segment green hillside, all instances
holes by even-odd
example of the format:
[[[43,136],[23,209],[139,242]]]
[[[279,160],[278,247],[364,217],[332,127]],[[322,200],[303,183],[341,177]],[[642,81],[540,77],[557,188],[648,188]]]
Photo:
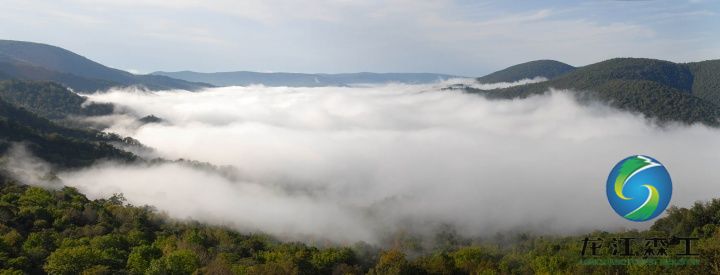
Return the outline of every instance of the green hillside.
[[[67,167],[81,167],[89,165],[100,159],[133,160],[137,158],[130,153],[117,149],[109,144],[113,142],[122,143],[133,142],[129,140],[125,140],[116,135],[106,134],[91,130],[80,130],[61,127],[48,120],[0,99],[0,155],[4,154],[14,143],[20,143],[26,146],[36,156],[60,168]]]
[[[478,82],[485,83],[512,82],[524,79],[539,77],[544,77],[550,79],[552,79],[572,71],[576,68],[564,63],[552,60],[536,60],[512,66],[507,68],[476,79]]]
[[[107,80],[87,78],[78,76],[71,74],[50,70],[42,67],[34,66],[20,62],[0,62],[0,80],[7,80],[18,79],[25,80],[48,81],[59,83],[61,83],[78,91],[85,91],[89,92],[107,89],[116,86],[122,86],[121,84]]]
[[[589,89],[599,85],[605,84],[608,80],[642,80],[654,82],[680,90],[687,92],[691,92],[693,78],[692,74],[687,66],[666,61],[649,59],[635,58],[617,58],[585,66],[551,81],[545,84],[559,85],[559,88]]]
[[[80,55],[59,47],[39,43],[8,40],[0,40],[0,72],[4,77],[0,76],[0,79],[12,79],[50,81],[54,81],[72,88],[77,91],[92,92],[116,86],[130,86],[137,85],[146,87],[150,89],[175,89],[196,90],[212,86],[207,84],[190,82],[159,75],[138,75],[105,66]]]
[[[621,109],[638,112],[661,121],[678,121],[686,123],[702,123],[715,126],[719,125],[720,109],[716,104],[720,95],[720,90],[714,89],[720,84],[720,78],[713,69],[719,62],[714,61],[686,64],[678,64],[666,61],[635,58],[617,58],[585,66],[545,82],[524,85],[492,90],[484,90],[465,88],[466,91],[497,99],[523,98],[531,95],[545,93],[551,88],[572,90],[588,99],[599,99]]]
[[[720,199],[696,204],[690,208],[669,207],[667,216],[656,221],[651,230],[614,233],[602,232],[566,237],[519,235],[497,236],[491,240],[467,239],[451,231],[439,232],[435,239],[425,240],[402,234],[388,240],[393,246],[375,247],[364,244],[316,247],[299,243],[282,242],[260,234],[241,234],[229,228],[205,225],[193,221],[179,222],[170,220],[150,207],[128,205],[121,195],[99,200],[90,200],[73,188],[53,190],[25,186],[0,176],[0,273],[5,274],[300,274],[671,274],[712,274],[716,272],[720,258]],[[581,260],[599,257],[581,257],[582,239],[604,239],[603,248],[614,238],[670,238],[670,236],[695,237],[691,250],[700,255],[687,257],[665,256],[659,259],[688,259],[697,261],[697,265],[639,265],[597,266],[580,264]],[[684,251],[684,244],[670,243],[670,256]],[[638,240],[632,246],[633,251],[642,252],[648,245]],[[416,251],[422,242],[435,244],[429,251]],[[653,259],[641,255],[625,259]]]
[[[720,60],[709,60],[711,61],[696,62],[687,64],[694,77],[692,88],[692,91],[694,95],[710,102],[716,105],[720,106]]]
[[[0,81],[0,98],[14,105],[22,107],[34,113],[50,119],[60,119],[72,115],[78,116],[106,115],[113,113],[113,105],[109,104],[100,104],[94,103],[83,106],[87,99],[72,92],[63,86],[52,82],[34,82],[13,80],[11,81]]]

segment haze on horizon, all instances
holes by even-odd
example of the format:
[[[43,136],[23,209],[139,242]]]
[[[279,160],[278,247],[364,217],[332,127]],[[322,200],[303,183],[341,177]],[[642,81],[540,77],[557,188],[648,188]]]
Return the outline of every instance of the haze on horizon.
[[[427,72],[471,76],[479,76],[514,64],[537,59],[553,59],[579,66],[615,57],[645,57],[684,62],[717,58],[720,54],[719,2],[715,0],[651,1],[524,1],[459,1],[445,0],[423,1],[393,0],[293,1],[283,0],[216,1],[211,4],[197,0],[162,1],[75,0],[35,1],[0,0],[1,38],[39,42],[60,46],[112,67],[139,73],[186,70],[210,72],[235,70],[339,73],[367,71],[380,72]]]

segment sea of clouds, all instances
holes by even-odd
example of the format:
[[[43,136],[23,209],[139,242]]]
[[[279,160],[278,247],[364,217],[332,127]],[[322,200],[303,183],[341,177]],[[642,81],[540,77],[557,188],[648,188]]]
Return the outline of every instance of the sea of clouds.
[[[660,127],[640,115],[614,109],[602,104],[579,104],[569,91],[554,91],[520,100],[489,100],[476,95],[441,90],[439,85],[392,85],[369,87],[273,88],[260,86],[212,88],[201,92],[168,91],[154,92],[120,89],[89,96],[95,102],[110,102],[122,107],[123,113],[94,120],[111,126],[106,130],[133,137],[154,150],[149,157],[182,158],[232,166],[235,175],[229,177],[178,163],[154,165],[126,165],[104,163],[85,169],[58,174],[64,185],[74,186],[94,199],[122,192],[131,204],[150,204],[172,216],[231,226],[244,231],[259,231],[294,240],[329,240],[342,243],[358,242],[380,243],[385,236],[402,230],[425,235],[443,225],[449,225],[465,236],[490,236],[499,232],[567,233],[628,228],[647,228],[651,223],[628,222],[613,212],[605,196],[605,179],[616,162],[632,154],[647,154],[664,162],[674,181],[673,205],[687,206],[698,200],[706,200],[720,195],[720,173],[715,167],[720,159],[720,131],[699,125],[668,125]],[[165,122],[141,125],[136,118],[153,113]]]

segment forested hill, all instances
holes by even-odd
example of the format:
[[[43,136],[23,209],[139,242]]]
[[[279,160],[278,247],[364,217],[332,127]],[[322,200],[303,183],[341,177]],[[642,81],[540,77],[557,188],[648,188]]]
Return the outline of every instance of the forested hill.
[[[688,123],[702,123],[715,126],[719,125],[720,113],[720,72],[720,60],[681,64],[661,60],[634,58],[617,58],[577,68],[544,82],[491,90],[482,90],[471,88],[465,88],[467,92],[481,94],[487,97],[500,99],[521,98],[546,92],[551,88],[572,90],[590,99],[599,99],[621,109],[638,112],[661,121],[678,121]]]
[[[0,81],[0,98],[12,104],[26,109],[36,114],[49,119],[60,119],[70,116],[82,116],[105,115],[111,114],[115,107],[111,104],[86,103],[87,98],[81,96],[56,83],[50,82],[25,81],[10,80],[8,81]]]
[[[690,208],[669,208],[667,216],[656,221],[651,230],[613,233],[597,232],[581,236],[555,237],[523,234],[515,236],[497,236],[494,240],[468,239],[451,231],[443,231],[430,241],[401,234],[387,241],[393,245],[378,247],[361,244],[320,248],[298,243],[284,243],[260,234],[242,234],[228,228],[197,223],[172,221],[148,207],[129,206],[121,196],[91,201],[75,189],[67,187],[57,190],[49,190],[21,185],[0,175],[0,274],[312,274],[716,274],[720,260],[720,200],[696,204]],[[679,258],[697,261],[698,265],[654,265],[634,264],[611,266],[580,264],[583,259],[582,252],[582,239],[604,239],[603,250],[615,238],[670,238],[670,236],[697,237],[697,241],[692,244],[692,252],[699,255]],[[684,245],[671,244],[670,256],[682,252]],[[637,240],[632,251],[642,251],[648,245]],[[431,243],[431,250],[419,252],[416,248]],[[652,260],[657,258],[638,256],[624,259]],[[660,260],[674,259],[664,255]]]
[[[55,46],[30,42],[6,40],[0,40],[0,79],[16,79],[31,80],[54,81],[72,88],[77,91],[93,92],[116,86],[131,86],[135,85],[142,86],[152,89],[176,89],[195,90],[211,86],[207,84],[190,82],[159,75],[138,75],[105,66],[72,52]]]
[[[68,168],[83,167],[94,163],[99,160],[132,161],[138,159],[132,154],[112,146],[121,144],[125,146],[141,146],[136,140],[85,128],[77,129],[58,125],[55,121],[69,116],[102,115],[112,113],[114,106],[107,104],[86,104],[86,98],[77,95],[58,84],[48,82],[14,81],[0,81],[0,156],[8,152],[11,147],[19,144],[25,147],[34,155],[58,168]]]
[[[476,79],[479,83],[513,82],[524,79],[529,79],[537,77],[544,77],[548,79],[552,79],[556,77],[567,73],[576,69],[575,67],[555,60],[536,60],[512,66]]]
[[[710,61],[696,62],[687,64],[693,76],[693,81],[691,90],[693,94],[710,102],[720,106],[720,60],[708,60]]]
[[[27,147],[32,154],[60,168],[84,167],[102,159],[109,159],[125,161],[135,160],[137,158],[132,154],[116,148],[110,143],[124,143],[131,144],[136,141],[129,139],[123,139],[116,135],[103,133],[92,130],[82,130],[65,128],[26,110],[15,106],[5,101],[0,98],[0,155],[4,154],[15,144],[21,144]]]

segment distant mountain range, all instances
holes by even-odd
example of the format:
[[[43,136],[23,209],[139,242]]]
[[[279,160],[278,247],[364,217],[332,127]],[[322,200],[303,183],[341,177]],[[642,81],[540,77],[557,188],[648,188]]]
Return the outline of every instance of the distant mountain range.
[[[367,84],[385,84],[390,83],[423,84],[432,83],[458,77],[453,75],[426,73],[371,73],[367,72],[357,73],[331,74],[324,74],[286,73],[282,72],[274,73],[268,73],[244,71],[228,72],[204,73],[189,71],[182,71],[178,72],[155,72],[151,75],[165,76],[188,81],[208,83],[217,86],[245,86],[257,84],[267,86],[313,87],[334,86],[347,86]]]
[[[92,92],[118,86],[143,86],[150,89],[176,89],[195,90],[212,86],[204,83],[195,83],[158,75],[138,75],[105,66],[70,51],[54,46],[38,43],[7,40],[0,40],[0,80],[7,79],[50,81],[60,83],[77,91]]]
[[[348,86],[352,85],[397,83],[420,84],[431,83],[455,77],[451,75],[427,73],[366,73],[324,74],[282,73],[266,73],[242,71],[237,72],[203,73],[189,71],[173,72],[157,72],[145,75],[138,75],[105,66],[70,51],[55,46],[30,42],[6,40],[0,40],[0,80],[9,79],[47,81],[56,82],[80,92],[92,92],[106,90],[112,87],[140,86],[153,90],[180,89],[193,91],[214,86],[244,86],[258,84],[269,86],[311,87],[330,86]]]
[[[424,73],[369,73],[323,74],[236,72],[215,73],[179,72],[158,72],[147,75],[138,75],[105,66],[62,48],[38,43],[4,40],[0,40],[0,80],[13,80],[0,86],[0,97],[8,103],[25,108],[47,119],[61,119],[67,116],[107,114],[112,111],[112,106],[95,106],[81,108],[85,99],[66,91],[64,87],[83,92],[93,92],[117,86],[142,86],[152,89],[176,89],[195,90],[216,86],[261,84],[268,86],[318,87],[323,86],[347,86],[365,84],[381,84],[393,82],[416,84],[428,83],[449,79],[452,75]],[[483,90],[467,86],[457,86],[450,87],[496,99],[521,98],[546,92],[551,88],[572,90],[582,99],[598,99],[621,109],[638,112],[661,121],[698,122],[720,127],[720,60],[714,60],[690,63],[676,63],[653,59],[631,58],[617,58],[580,67],[576,67],[553,60],[538,60],[520,64],[477,78],[478,82],[486,83],[511,82],[540,76],[545,77],[548,81],[492,90]],[[59,84],[24,83],[25,80],[54,82]]]
[[[585,99],[598,99],[621,109],[638,112],[661,121],[680,121],[688,123],[700,122],[709,125],[720,126],[720,64],[720,60],[714,60],[690,63],[675,63],[661,60],[637,58],[617,58],[576,68],[560,62],[549,60],[534,61],[513,66],[478,79],[479,81],[508,82],[534,75],[548,77],[548,81],[493,90],[482,90],[470,87],[463,87],[467,92],[480,94],[490,98],[503,99],[522,98],[547,92],[551,88],[572,90]]]

